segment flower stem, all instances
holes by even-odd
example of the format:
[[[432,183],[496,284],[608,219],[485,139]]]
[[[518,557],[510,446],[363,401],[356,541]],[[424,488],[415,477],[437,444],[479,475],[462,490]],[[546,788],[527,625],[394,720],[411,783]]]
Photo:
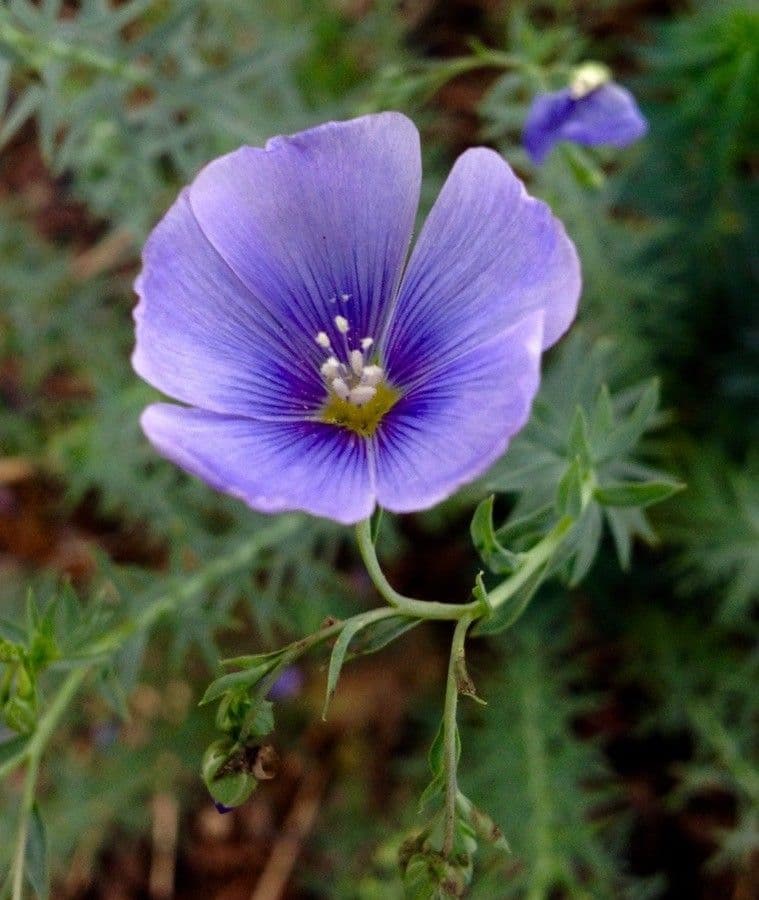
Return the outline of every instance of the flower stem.
[[[464,657],[464,647],[467,631],[475,616],[471,615],[466,615],[457,620],[452,640],[447,677],[443,716],[443,759],[445,786],[444,807],[444,826],[442,852],[444,856],[449,857],[453,851],[455,835],[456,800],[458,793],[457,773],[459,746],[457,735],[457,711],[459,688],[457,674]]]
[[[488,602],[491,608],[496,608],[502,605],[514,595],[540,568],[548,563],[565,538],[575,522],[574,518],[568,515],[561,518],[556,524],[527,554],[523,563],[514,574],[488,593]]]
[[[26,752],[27,766],[24,783],[19,824],[17,830],[16,847],[12,867],[12,900],[22,900],[26,850],[41,760],[50,739],[61,717],[89,672],[89,667],[83,666],[72,671],[65,680],[45,713],[40,719],[36,730],[31,738]]]
[[[371,580],[383,598],[400,613],[416,618],[438,620],[458,620],[470,615],[476,618],[478,613],[485,612],[478,600],[467,604],[450,604],[431,601],[424,601],[404,596],[395,591],[388,581],[381,569],[371,535],[370,519],[366,519],[357,525],[356,531],[359,550]]]

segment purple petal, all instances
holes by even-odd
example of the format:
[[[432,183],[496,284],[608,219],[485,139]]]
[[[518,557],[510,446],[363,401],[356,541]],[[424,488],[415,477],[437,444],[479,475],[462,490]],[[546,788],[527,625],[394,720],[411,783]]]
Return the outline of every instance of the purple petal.
[[[333,323],[337,314],[349,319],[352,338],[376,337],[382,312],[397,287],[410,238],[417,207],[421,175],[419,137],[413,122],[398,113],[384,113],[338,123],[333,122],[293,136],[272,139],[264,149],[244,147],[207,165],[190,188],[190,202],[205,235],[245,285],[289,328],[288,338],[295,352],[315,351],[314,336],[323,329],[338,348],[343,342]]]
[[[378,503],[394,512],[404,512],[426,508],[446,498],[460,486],[478,476],[505,451],[510,437],[525,424],[538,386],[544,313],[538,311],[530,314],[508,330],[441,368],[399,401],[377,431],[375,459]]]
[[[180,407],[172,404],[156,404],[146,408],[141,420],[144,431],[160,453],[213,487],[239,498],[255,509],[269,513],[298,509],[350,525],[367,517],[374,507],[374,493],[368,460],[366,441],[347,431],[317,422],[264,422]]]
[[[647,124],[630,92],[616,84],[608,83],[578,99],[573,99],[568,88],[536,97],[527,116],[522,140],[533,162],[540,164],[557,142],[565,140],[588,146],[608,144],[619,147],[625,146],[641,138],[647,130]]]
[[[135,286],[141,300],[135,310],[137,342],[132,361],[137,372],[154,386],[177,399],[221,413],[255,415],[261,418],[302,415],[304,410],[315,410],[323,399],[323,389],[316,364],[291,353],[288,341],[263,305],[245,287],[203,236],[188,202],[187,192],[183,192],[150,236],[143,253],[143,268]]]
[[[409,264],[386,342],[386,360],[391,380],[402,386],[412,383],[419,373],[447,362],[452,356],[464,354],[534,311],[544,311],[544,347],[550,346],[564,333],[575,315],[580,289],[580,271],[576,251],[561,225],[545,204],[528,196],[521,182],[498,154],[483,147],[466,151],[456,163],[422,231]]]

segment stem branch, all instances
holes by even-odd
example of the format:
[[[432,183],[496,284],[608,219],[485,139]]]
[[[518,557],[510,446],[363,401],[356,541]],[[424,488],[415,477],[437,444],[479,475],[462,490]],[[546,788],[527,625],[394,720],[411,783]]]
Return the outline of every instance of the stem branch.
[[[383,573],[379,563],[371,536],[370,520],[366,519],[357,525],[356,531],[359,550],[371,580],[383,598],[401,613],[415,618],[441,620],[458,620],[465,616],[471,615],[476,618],[478,613],[483,611],[481,604],[477,600],[467,604],[450,604],[431,601],[423,601],[402,595],[394,590]]]
[[[457,621],[452,640],[446,684],[443,718],[443,756],[445,787],[444,810],[444,828],[442,852],[445,857],[449,857],[453,851],[455,835],[456,800],[458,793],[457,773],[459,748],[457,721],[457,711],[459,688],[457,674],[464,657],[464,647],[467,631],[475,616],[471,615],[464,615]]]

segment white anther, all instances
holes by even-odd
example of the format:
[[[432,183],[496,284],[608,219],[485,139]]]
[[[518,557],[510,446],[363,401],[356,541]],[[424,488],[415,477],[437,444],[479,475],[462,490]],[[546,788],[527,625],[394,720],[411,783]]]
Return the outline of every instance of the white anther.
[[[361,384],[374,387],[381,382],[384,376],[384,373],[381,367],[374,365],[365,366],[361,375]]]
[[[328,298],[328,302],[333,304],[337,302],[337,297],[334,295],[333,295]]]
[[[347,400],[351,392],[345,381],[341,378],[337,377],[331,382],[331,388],[338,397],[343,400]]]
[[[339,315],[335,317],[334,321],[338,331],[343,334],[346,334],[349,330],[349,321],[344,317]]]
[[[334,378],[339,374],[341,366],[337,358],[333,356],[331,356],[323,363],[320,369],[321,373],[326,379],[330,380]]]
[[[343,302],[348,302],[351,298],[351,294],[345,293],[341,293],[340,297]]]
[[[363,353],[359,350],[355,349],[350,352],[350,364],[352,369],[356,376],[361,376],[364,365]]]
[[[374,387],[366,385],[360,385],[351,389],[349,395],[349,399],[354,405],[361,406],[370,401],[376,395],[376,390]]]
[[[365,351],[369,349],[373,345],[374,341],[372,337],[366,337],[361,339],[360,344],[361,348]]]
[[[575,68],[572,74],[569,87],[572,99],[577,100],[581,99],[605,84],[611,79],[611,73],[608,67],[600,63],[594,62],[586,62]]]
[[[328,336],[325,331],[319,331],[316,336],[315,339],[318,345],[327,350],[330,346],[330,340]]]

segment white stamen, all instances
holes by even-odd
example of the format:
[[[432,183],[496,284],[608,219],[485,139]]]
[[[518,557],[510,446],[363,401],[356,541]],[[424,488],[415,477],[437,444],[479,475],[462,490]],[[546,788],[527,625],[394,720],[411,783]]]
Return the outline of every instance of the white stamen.
[[[345,302],[349,301],[351,298],[351,294],[346,293],[342,293],[340,296],[342,301]]]
[[[349,395],[349,400],[356,405],[360,406],[368,402],[376,395],[376,388],[366,385],[360,385],[351,389]]]
[[[364,361],[362,351],[355,349],[350,352],[350,364],[353,371],[359,378],[362,374]]]
[[[351,392],[345,381],[341,378],[337,377],[331,382],[331,388],[338,397],[343,400],[347,400]]]
[[[325,331],[319,331],[316,336],[315,339],[318,345],[325,349],[330,349],[330,340],[328,336]]]
[[[344,317],[339,315],[335,317],[334,321],[338,331],[342,334],[346,334],[349,330],[349,321]]]
[[[384,373],[381,367],[374,365],[365,366],[361,375],[361,385],[375,386],[381,382],[384,376]]]
[[[340,372],[341,365],[336,357],[331,356],[323,363],[320,369],[322,375],[329,380],[334,379]]]
[[[374,341],[372,337],[366,337],[361,339],[360,344],[361,348],[365,351],[369,349],[373,345]]]
[[[577,100],[581,99],[605,84],[611,79],[611,73],[608,67],[600,63],[594,62],[586,62],[575,68],[572,74],[569,87],[572,99]]]

